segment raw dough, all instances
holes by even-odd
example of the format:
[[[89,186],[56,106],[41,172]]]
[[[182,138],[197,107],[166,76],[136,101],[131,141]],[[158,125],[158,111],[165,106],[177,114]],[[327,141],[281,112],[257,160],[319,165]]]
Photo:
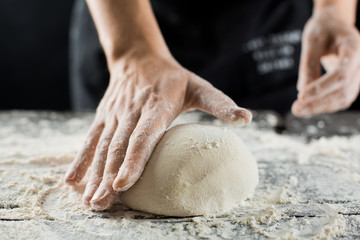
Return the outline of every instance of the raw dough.
[[[162,215],[177,216],[189,216],[224,213],[230,210],[243,200],[252,195],[258,182],[258,172],[257,163],[238,135],[225,128],[213,126],[193,124],[177,125],[167,131],[156,147],[141,177],[135,185],[127,191],[121,194],[120,198],[123,204],[133,209]]]

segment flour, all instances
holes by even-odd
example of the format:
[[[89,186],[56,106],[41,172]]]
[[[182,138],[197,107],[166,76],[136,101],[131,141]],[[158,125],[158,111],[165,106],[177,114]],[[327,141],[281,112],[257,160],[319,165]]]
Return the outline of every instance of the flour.
[[[68,166],[83,142],[87,129],[93,118],[93,114],[81,115],[72,118],[54,113],[32,113],[14,112],[10,114],[0,116],[0,234],[2,239],[118,239],[120,235],[122,239],[197,239],[201,238],[218,239],[268,238],[275,239],[328,239],[340,237],[351,239],[358,235],[360,219],[357,214],[360,196],[360,166],[360,136],[323,138],[309,142],[301,137],[279,135],[269,130],[259,128],[260,123],[256,123],[244,128],[226,126],[240,135],[258,162],[260,182],[252,199],[245,201],[231,212],[225,215],[177,218],[164,217],[133,211],[123,206],[118,202],[107,212],[93,212],[81,205],[81,194],[84,188],[84,181],[75,189],[63,184],[62,180]],[[200,122],[224,125],[212,118],[198,113],[188,113],[177,119],[176,123]],[[277,120],[273,117],[268,117],[270,125],[274,125]]]

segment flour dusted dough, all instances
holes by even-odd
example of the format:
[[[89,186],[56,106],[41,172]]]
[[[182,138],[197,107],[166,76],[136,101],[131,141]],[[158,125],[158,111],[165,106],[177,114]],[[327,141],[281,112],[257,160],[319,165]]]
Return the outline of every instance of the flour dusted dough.
[[[213,126],[190,124],[176,126],[168,130],[156,147],[144,171],[142,176],[134,186],[119,196],[123,204],[133,209],[157,214],[173,216],[187,216],[224,213],[234,207],[243,200],[252,195],[258,182],[258,173],[257,164],[253,157],[240,138],[229,129]]]

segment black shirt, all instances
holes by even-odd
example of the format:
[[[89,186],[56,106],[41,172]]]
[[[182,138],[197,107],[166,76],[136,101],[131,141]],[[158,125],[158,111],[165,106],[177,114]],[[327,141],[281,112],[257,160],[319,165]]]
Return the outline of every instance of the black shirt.
[[[153,9],[165,39],[173,55],[181,64],[204,78],[235,100],[240,106],[255,109],[270,109],[285,112],[289,111],[292,103],[296,98],[297,93],[296,88],[300,55],[302,29],[312,12],[312,0],[250,0],[224,1],[218,2],[199,0],[194,1],[186,0],[151,0]],[[75,110],[95,109],[103,95],[108,84],[109,75],[105,57],[97,35],[96,29],[84,0],[77,0],[74,7],[70,35],[70,71],[72,107]],[[359,109],[360,102],[358,97],[357,102],[352,105],[352,109]]]
[[[312,1],[282,0],[223,1],[214,3],[209,1],[175,1],[153,0],[152,5],[165,39],[172,53],[181,64],[198,74],[226,93],[240,105],[250,108],[261,109],[274,109],[281,112],[289,111],[291,105],[297,96],[296,87],[300,54],[302,30],[312,11]]]

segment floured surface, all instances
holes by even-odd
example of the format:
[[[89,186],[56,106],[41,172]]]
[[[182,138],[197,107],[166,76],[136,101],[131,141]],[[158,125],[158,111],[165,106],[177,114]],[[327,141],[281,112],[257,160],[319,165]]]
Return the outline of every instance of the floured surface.
[[[5,112],[0,115],[0,239],[118,239],[121,235],[121,239],[197,239],[201,238],[220,239],[264,239],[268,238],[281,239],[320,239],[324,238],[351,239],[359,237],[360,227],[360,134],[344,137],[332,137],[306,142],[306,130],[303,137],[296,137],[279,135],[270,130],[279,122],[275,115],[267,114],[248,127],[228,127],[240,135],[258,161],[260,181],[252,201],[246,201],[229,215],[186,218],[173,218],[150,215],[129,210],[118,203],[108,211],[103,213],[93,212],[83,208],[80,202],[81,185],[76,189],[61,185],[61,181],[67,167],[72,160],[84,139],[84,135],[93,118],[92,114],[73,115],[69,114],[22,112]],[[176,120],[176,123],[201,122],[222,125],[219,121],[199,113],[189,113]]]

